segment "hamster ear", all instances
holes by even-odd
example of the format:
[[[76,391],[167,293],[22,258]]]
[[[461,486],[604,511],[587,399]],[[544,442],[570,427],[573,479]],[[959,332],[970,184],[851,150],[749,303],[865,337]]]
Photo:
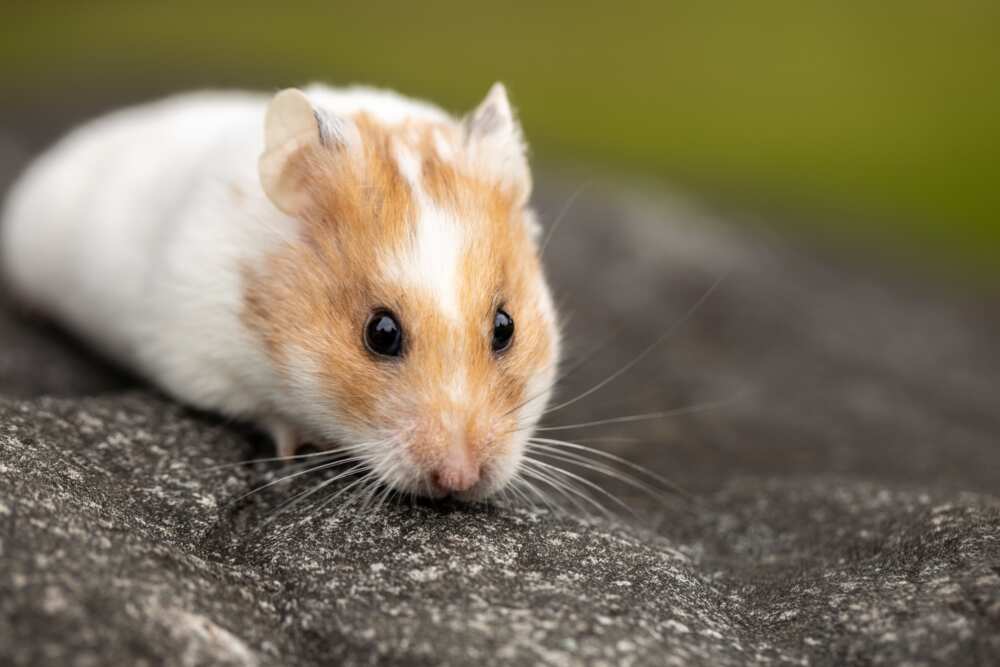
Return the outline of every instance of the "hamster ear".
[[[276,207],[290,215],[297,215],[309,203],[308,178],[309,165],[301,151],[310,147],[336,149],[351,146],[360,140],[356,128],[350,120],[342,119],[314,106],[301,90],[290,88],[277,93],[269,104],[265,117],[264,138],[265,149],[258,162],[259,177],[264,192]]]
[[[531,190],[531,177],[526,155],[527,151],[521,127],[510,104],[504,84],[497,82],[492,86],[483,102],[463,120],[465,143],[481,169],[488,170],[503,183],[513,187],[520,197],[522,203],[527,200]]]

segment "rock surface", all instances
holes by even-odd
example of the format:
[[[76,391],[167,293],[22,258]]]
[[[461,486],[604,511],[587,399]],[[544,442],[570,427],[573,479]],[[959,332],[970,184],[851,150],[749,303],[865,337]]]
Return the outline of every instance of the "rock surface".
[[[357,506],[300,507],[274,515],[281,501],[317,481],[309,475],[240,497],[281,472],[275,464],[229,465],[269,454],[267,442],[245,428],[185,409],[88,355],[68,338],[4,306],[0,311],[0,664],[181,664],[185,665],[454,664],[999,664],[1000,652],[1000,331],[995,300],[962,298],[857,267],[841,268],[775,242],[765,231],[744,234],[673,201],[592,188],[578,196],[545,252],[565,316],[570,367],[582,359],[560,394],[573,397],[626,363],[664,331],[663,343],[612,385],[552,415],[552,426],[707,403],[705,408],[661,419],[553,432],[576,439],[607,437],[596,445],[680,483],[695,500],[647,498],[612,480],[591,477],[636,513],[611,519],[524,503],[500,507],[391,503],[361,513]],[[575,188],[550,178],[537,197],[544,218],[553,221]],[[720,275],[725,279],[692,312]]]

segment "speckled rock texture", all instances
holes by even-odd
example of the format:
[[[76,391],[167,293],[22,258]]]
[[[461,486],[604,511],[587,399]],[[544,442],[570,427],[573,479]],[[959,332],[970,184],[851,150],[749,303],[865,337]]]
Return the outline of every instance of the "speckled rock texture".
[[[240,497],[283,472],[276,464],[230,465],[270,454],[266,440],[246,427],[188,410],[93,357],[65,335],[20,313],[6,301],[0,309],[0,664],[145,665],[535,664],[682,665],[1000,664],[1000,329],[996,293],[972,298],[872,268],[875,262],[832,260],[782,245],[765,226],[730,226],[674,200],[591,186],[575,197],[545,252],[567,326],[568,368],[583,359],[559,393],[572,398],[626,363],[662,332],[671,332],[644,360],[607,387],[551,416],[553,426],[693,405],[706,407],[658,419],[552,432],[612,452],[675,481],[692,497],[647,498],[608,478],[588,477],[633,510],[612,518],[526,504],[468,507],[446,503],[392,503],[362,513],[357,506],[307,504],[274,516],[281,501],[317,482],[310,474]],[[544,220],[553,221],[586,178],[543,178],[537,198]],[[0,160],[0,178],[15,172],[11,155],[27,155],[44,133],[13,119],[0,144],[10,148]],[[593,498],[614,509],[616,503],[594,491]],[[718,287],[690,312],[721,275]]]

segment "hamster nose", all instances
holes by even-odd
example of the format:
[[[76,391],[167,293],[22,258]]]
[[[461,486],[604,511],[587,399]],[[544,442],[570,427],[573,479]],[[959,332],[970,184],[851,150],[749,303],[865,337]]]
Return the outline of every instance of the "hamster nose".
[[[437,491],[445,494],[466,491],[471,488],[480,480],[480,469],[478,463],[473,462],[469,457],[462,457],[458,459],[451,459],[444,462],[431,472],[430,477],[431,482]]]

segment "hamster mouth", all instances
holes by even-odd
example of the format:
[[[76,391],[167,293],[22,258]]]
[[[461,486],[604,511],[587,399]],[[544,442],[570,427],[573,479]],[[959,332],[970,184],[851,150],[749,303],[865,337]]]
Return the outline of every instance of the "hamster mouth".
[[[464,488],[448,488],[441,485],[433,472],[424,474],[409,489],[398,489],[403,493],[414,492],[418,495],[431,500],[453,500],[470,504],[479,503],[487,500],[502,488],[503,484],[498,484],[495,471],[485,466],[479,473],[475,482]],[[395,484],[393,488],[399,488]]]
[[[444,491],[434,490],[427,496],[433,500],[453,500],[467,504],[474,504],[488,500],[492,494],[488,489],[490,485],[478,483],[469,489],[462,491]]]

